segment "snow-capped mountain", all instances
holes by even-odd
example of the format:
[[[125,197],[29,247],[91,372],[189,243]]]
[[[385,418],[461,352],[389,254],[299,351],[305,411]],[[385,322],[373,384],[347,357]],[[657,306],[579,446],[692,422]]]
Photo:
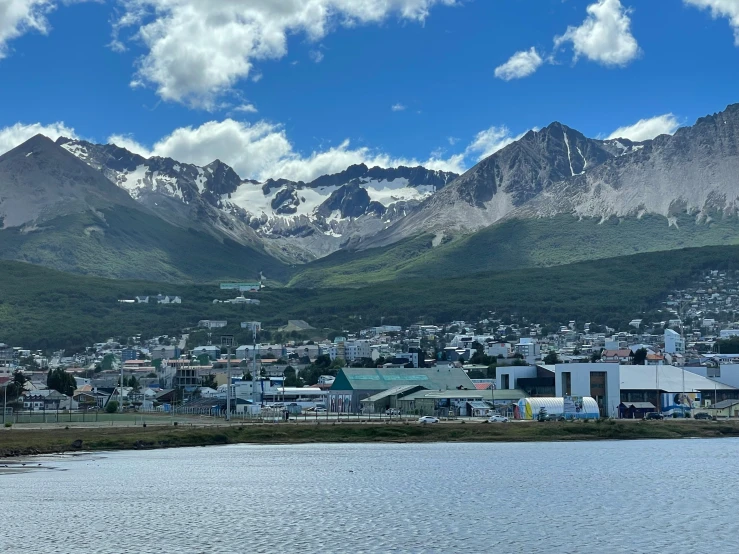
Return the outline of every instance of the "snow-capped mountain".
[[[355,165],[340,173],[322,176],[310,183],[270,179],[263,183],[241,179],[232,168],[218,160],[202,167],[162,157],[145,158],[115,145],[98,145],[83,141],[62,138],[57,141],[65,149],[98,170],[134,198],[159,212],[174,211],[162,217],[180,220],[185,217],[208,223],[236,240],[241,240],[245,234],[251,242],[256,234],[274,254],[292,261],[306,261],[332,253],[352,241],[372,236],[405,216],[423,201],[457,177],[454,173],[428,170],[422,167],[370,168],[363,164]]]

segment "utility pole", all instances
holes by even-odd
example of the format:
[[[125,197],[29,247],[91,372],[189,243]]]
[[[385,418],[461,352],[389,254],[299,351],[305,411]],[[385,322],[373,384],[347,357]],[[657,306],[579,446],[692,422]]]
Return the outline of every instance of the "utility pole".
[[[227,348],[227,393],[226,398],[227,402],[226,407],[226,415],[225,420],[230,422],[231,418],[231,379],[232,381],[231,372],[231,351],[234,341],[233,335],[223,335],[221,338],[221,344]]]
[[[6,409],[7,402],[7,387],[9,383],[9,381],[5,383],[4,389],[4,393],[3,414],[3,424],[4,426],[6,422],[6,418],[7,408]]]
[[[119,410],[122,414],[123,410],[123,369],[124,365],[122,359],[121,362],[120,381],[120,385],[119,389],[120,395],[119,394],[120,400]]]

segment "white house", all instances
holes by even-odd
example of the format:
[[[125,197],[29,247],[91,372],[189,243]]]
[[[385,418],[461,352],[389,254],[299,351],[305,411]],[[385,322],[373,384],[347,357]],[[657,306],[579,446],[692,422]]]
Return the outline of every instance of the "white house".
[[[485,350],[485,355],[496,358],[500,356],[504,358],[509,358],[513,352],[511,343],[502,342],[497,343],[493,343],[488,345]]]
[[[515,352],[522,355],[524,358],[529,359],[539,356],[540,352],[540,346],[535,339],[531,338],[521,338],[515,346]]]
[[[678,353],[683,354],[685,353],[685,341],[678,333],[671,329],[666,329],[664,333],[665,347],[665,352],[670,354],[674,354]]]

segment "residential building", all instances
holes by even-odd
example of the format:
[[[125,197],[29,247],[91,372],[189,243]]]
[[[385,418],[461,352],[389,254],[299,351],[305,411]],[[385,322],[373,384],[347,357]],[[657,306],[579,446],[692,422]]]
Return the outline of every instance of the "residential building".
[[[631,349],[627,348],[615,350],[611,350],[605,349],[601,354],[601,362],[606,363],[615,363],[624,365],[631,363],[633,356]]]
[[[678,353],[683,354],[685,353],[685,342],[683,338],[675,331],[671,329],[666,329],[664,333],[665,348],[665,352],[670,354],[674,354]]]
[[[174,346],[166,345],[161,345],[150,349],[150,352],[152,359],[171,359],[178,358],[181,352],[178,347]]]
[[[125,348],[121,350],[121,361],[124,363],[130,360],[134,360],[138,359],[138,351],[133,348]]]
[[[506,342],[501,342],[497,343],[493,343],[486,346],[485,353],[486,355],[492,357],[497,358],[502,356],[502,358],[510,358],[513,354],[513,349],[511,344]]]
[[[520,354],[526,359],[535,358],[540,355],[540,347],[534,338],[525,337],[521,338],[514,348],[516,353]]]
[[[4,343],[0,343],[0,366],[5,365],[9,365],[13,363],[14,357],[14,349],[6,344]]]
[[[222,328],[227,326],[227,321],[223,320],[200,320],[197,325],[202,328],[213,329]]]
[[[366,358],[371,358],[373,352],[369,340],[358,340],[346,341],[345,339],[337,337],[334,343],[328,347],[328,354],[332,360],[338,359],[342,359],[346,361],[354,361]]]
[[[220,356],[221,352],[221,348],[217,346],[210,345],[206,346],[199,346],[193,349],[192,354],[196,357],[205,354],[212,360],[217,360]]]

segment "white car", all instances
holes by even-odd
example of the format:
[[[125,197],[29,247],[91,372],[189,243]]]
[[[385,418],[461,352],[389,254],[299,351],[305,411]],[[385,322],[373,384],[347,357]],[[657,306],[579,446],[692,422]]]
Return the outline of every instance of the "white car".
[[[506,423],[510,421],[507,417],[496,414],[494,414],[489,417],[487,421],[490,423]]]
[[[439,422],[439,419],[431,416],[423,416],[418,419],[418,423],[425,424],[435,424]]]

